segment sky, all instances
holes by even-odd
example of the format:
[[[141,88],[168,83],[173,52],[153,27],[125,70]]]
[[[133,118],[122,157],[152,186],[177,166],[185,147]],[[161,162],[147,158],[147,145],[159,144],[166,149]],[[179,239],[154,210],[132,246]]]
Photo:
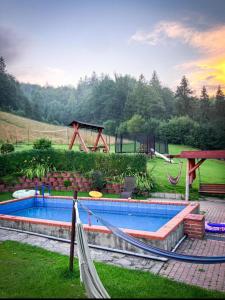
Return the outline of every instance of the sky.
[[[183,75],[187,77],[194,92],[199,94],[204,84],[210,94],[215,94],[219,84],[225,91],[225,0],[117,0],[0,0],[0,56],[4,56],[7,66],[7,71],[15,76],[21,82],[58,86],[65,85],[77,86],[80,77],[91,76],[94,70],[98,75],[103,73],[111,76],[115,73],[123,75],[128,74],[138,79],[141,73],[145,76],[146,80],[150,80],[154,70],[156,71],[162,84],[175,90]]]

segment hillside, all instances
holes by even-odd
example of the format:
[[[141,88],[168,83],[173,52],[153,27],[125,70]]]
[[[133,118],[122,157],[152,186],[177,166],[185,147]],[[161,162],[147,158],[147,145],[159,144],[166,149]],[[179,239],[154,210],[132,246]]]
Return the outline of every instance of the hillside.
[[[42,137],[49,138],[55,144],[61,144],[68,145],[73,132],[72,128],[65,126],[59,126],[37,121],[9,113],[4,112],[0,111],[0,141],[5,142],[7,141],[11,143],[29,143],[37,139]],[[96,132],[88,130],[81,130],[83,138],[87,144],[93,144],[96,136]],[[109,141],[110,137],[106,135],[107,142]],[[113,138],[111,136],[111,141],[112,143]]]

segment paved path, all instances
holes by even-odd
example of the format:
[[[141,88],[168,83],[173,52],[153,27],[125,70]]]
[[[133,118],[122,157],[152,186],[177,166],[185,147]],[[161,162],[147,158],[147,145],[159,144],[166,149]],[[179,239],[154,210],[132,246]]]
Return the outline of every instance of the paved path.
[[[194,264],[190,264],[171,260],[164,264],[159,273],[159,274],[178,281],[200,286],[205,288],[223,291],[225,291],[225,263],[221,264],[206,265]],[[221,235],[216,235],[208,236],[203,240],[187,239],[182,243],[177,252],[196,255],[207,256],[225,256],[225,234]],[[206,214],[206,220],[214,222],[221,222],[225,223],[225,200],[223,201],[200,201],[200,210]],[[212,240],[211,237],[216,237],[222,240]]]
[[[221,264],[209,265],[191,264],[170,260],[165,263],[155,261],[144,258],[140,258],[117,253],[114,253],[101,250],[91,249],[91,255],[94,260],[133,269],[139,269],[156,273],[174,280],[200,286],[205,288],[223,291],[225,291],[225,263]],[[12,231],[0,230],[0,241],[13,240],[38,246],[48,250],[64,254],[69,256],[69,244],[61,242],[50,240],[46,238],[30,235],[23,233],[17,233]],[[225,235],[223,240],[212,240],[210,237],[203,240],[186,239],[177,250],[177,252],[196,255],[203,255],[210,256],[225,255]],[[215,222],[225,222],[225,202],[221,201],[201,201],[200,203],[201,211],[206,212],[206,219]],[[215,235],[217,239],[219,235]],[[76,252],[76,246],[75,249],[75,256]]]

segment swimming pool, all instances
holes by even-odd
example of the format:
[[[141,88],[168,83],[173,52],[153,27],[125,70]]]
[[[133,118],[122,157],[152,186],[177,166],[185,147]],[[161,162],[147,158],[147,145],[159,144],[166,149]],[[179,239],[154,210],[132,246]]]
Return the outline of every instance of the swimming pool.
[[[113,202],[97,200],[83,200],[82,203],[97,215],[106,220],[117,227],[137,230],[150,231],[156,231],[170,220],[182,210],[186,207],[182,205],[154,204],[151,205],[142,203]],[[72,212],[72,200],[65,201],[64,199],[53,199],[31,198],[19,202],[11,203],[4,207],[0,207],[0,214],[5,214],[30,218],[51,220],[67,222],[71,222]],[[80,218],[83,224],[96,225],[100,225],[95,217],[91,216],[78,204]]]
[[[183,234],[183,228],[182,219],[189,213],[197,212],[198,208],[198,204],[191,204],[184,201],[180,202],[168,201],[170,202],[118,199],[109,199],[105,198],[96,200],[91,198],[82,198],[80,200],[83,205],[87,207],[97,215],[114,225],[123,229],[127,233],[139,238],[148,240],[149,242],[166,249],[173,247]],[[71,197],[45,197],[45,199],[39,197],[19,199],[7,201],[0,203],[0,225],[2,226],[20,229],[42,233],[65,238],[69,238],[71,226],[72,206],[73,202]],[[90,243],[100,245],[117,248],[127,248],[128,246],[120,241],[105,227],[100,224],[94,216],[90,216],[81,206],[78,206],[81,220],[84,225]]]

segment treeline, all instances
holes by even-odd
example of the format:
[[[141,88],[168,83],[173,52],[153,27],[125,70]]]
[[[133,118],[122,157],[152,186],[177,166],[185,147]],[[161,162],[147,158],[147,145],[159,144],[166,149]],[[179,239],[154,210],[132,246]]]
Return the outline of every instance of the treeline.
[[[175,93],[161,84],[156,72],[153,72],[151,80],[146,80],[142,74],[138,80],[128,75],[121,75],[115,74],[113,78],[107,75],[103,74],[99,76],[94,72],[91,77],[86,77],[80,80],[76,88],[71,86],[54,88],[50,86],[42,87],[38,85],[24,84],[20,83],[20,98],[13,98],[15,105],[8,105],[11,101],[4,101],[5,105],[1,105],[2,109],[12,111],[12,110],[31,118],[51,123],[68,125],[71,120],[76,119],[86,122],[99,124],[103,124],[107,133],[111,134],[120,133],[149,133],[153,133],[161,138],[165,138],[172,143],[189,145],[205,149],[225,149],[225,97],[219,85],[215,97],[209,97],[205,87],[202,88],[201,97],[195,97],[190,87],[187,78],[183,77]],[[1,101],[5,97],[1,90],[2,85],[0,85],[0,97]],[[5,71],[1,75],[11,77]],[[29,113],[26,111],[29,106]]]

